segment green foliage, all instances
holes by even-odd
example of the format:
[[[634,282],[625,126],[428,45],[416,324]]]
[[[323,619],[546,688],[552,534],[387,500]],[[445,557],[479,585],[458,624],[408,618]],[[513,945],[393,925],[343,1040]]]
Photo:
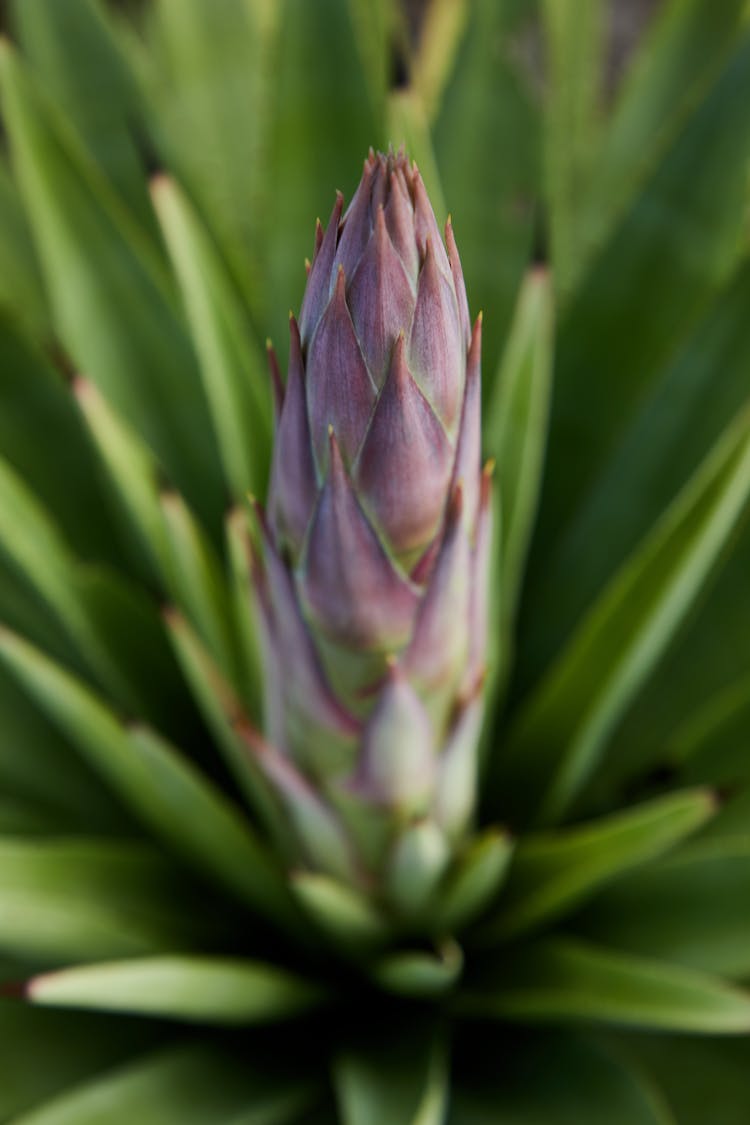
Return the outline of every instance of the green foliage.
[[[665,0],[616,82],[607,63],[608,5],[601,0],[430,0],[418,41],[411,42],[399,0],[145,0],[131,8],[98,0],[14,0],[0,60],[0,755],[0,1120],[23,1125],[377,1125],[743,1125],[750,1117],[750,906],[750,531],[748,171],[750,167],[750,35],[743,1]],[[245,494],[265,495],[273,425],[265,337],[285,355],[288,308],[298,309],[317,214],[326,221],[336,187],[350,196],[368,148],[394,143],[417,157],[440,220],[451,210],[473,314],[484,309],[484,454],[495,459],[495,528],[483,772],[476,829],[449,862],[423,824],[408,832],[388,878],[399,917],[349,884],[351,860],[313,785],[296,794],[295,819],[282,812],[267,778],[290,785],[282,758],[255,733],[267,705],[258,642],[262,622],[248,592],[257,544]],[[288,864],[298,835],[309,841],[332,875]]]

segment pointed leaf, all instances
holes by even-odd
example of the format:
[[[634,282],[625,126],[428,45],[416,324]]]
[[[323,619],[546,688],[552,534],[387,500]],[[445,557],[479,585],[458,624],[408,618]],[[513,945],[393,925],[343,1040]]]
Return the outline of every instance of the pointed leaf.
[[[463,968],[463,951],[454,941],[446,940],[434,951],[401,951],[386,955],[371,967],[371,975],[381,988],[398,995],[416,998],[425,998],[439,996],[449,991],[457,981]]]
[[[219,1025],[250,1024],[295,1016],[318,1003],[324,994],[319,987],[274,966],[248,960],[177,955],[170,955],[79,966],[35,977],[27,984],[27,995],[32,1002],[44,1005],[117,1011]]]
[[[453,869],[448,874],[433,906],[436,928],[442,932],[451,933],[472,921],[487,908],[502,886],[508,871],[514,848],[514,841],[505,833],[497,829],[489,829],[471,841],[464,854],[460,855]]]
[[[499,763],[506,780],[516,778],[510,787],[516,808],[530,802],[547,822],[556,818],[570,805],[590,776],[604,752],[608,736],[684,620],[736,526],[750,492],[750,415],[744,414],[724,436],[645,541],[620,570],[584,620],[568,647],[524,708],[509,741],[505,768]]]
[[[36,1008],[13,999],[1,999],[0,1004],[0,1041],[4,1044],[0,1060],[0,1119],[18,1121],[33,1107],[121,1062],[135,1051],[150,1050],[155,1036],[142,1026],[110,1016],[88,1013],[61,1012]],[[75,1125],[84,1125],[79,1118]]]
[[[334,1063],[334,1078],[342,1124],[347,1125],[380,1125],[386,1121],[391,1125],[441,1125],[444,1119],[448,1093],[448,1078],[446,1052],[442,1040],[424,1029],[409,1029],[408,1038],[401,1034],[385,1046],[381,1044],[366,1050],[349,1050],[339,1056]]]
[[[508,644],[516,610],[528,546],[535,521],[541,481],[551,393],[554,331],[552,290],[548,272],[538,267],[527,275],[520,292],[512,326],[493,387],[484,427],[487,452],[496,459],[503,528],[502,543],[497,546],[502,556],[494,560],[493,572],[502,574],[500,605],[504,642]]]
[[[17,1119],[16,1125],[104,1125],[130,1125],[134,1121],[147,1125],[270,1125],[294,1125],[310,1100],[310,1083],[305,1079],[283,1076],[266,1062],[253,1064],[245,1057],[239,1066],[236,1057],[212,1044],[198,1042],[164,1049],[95,1076]],[[66,1021],[92,1017],[82,1017],[65,1012]]]
[[[532,945],[516,957],[511,958],[460,999],[462,1012],[535,1023],[583,1022],[708,1034],[747,1034],[750,1029],[750,996],[719,978],[658,961],[587,945],[562,937]]]
[[[573,910],[580,902],[593,895],[605,884],[663,854],[701,826],[717,811],[716,797],[708,791],[698,790],[669,795],[633,809],[603,817],[594,822],[543,835],[528,835],[519,842],[498,917],[487,925],[483,933],[484,940],[514,937]]]
[[[265,359],[249,329],[246,315],[232,281],[208,235],[179,185],[162,174],[152,182],[152,197],[180,285],[192,334],[201,364],[202,378],[226,475],[236,498],[242,498],[248,490],[260,495],[265,494],[270,442],[270,386],[265,367]]]
[[[615,884],[590,904],[576,921],[576,929],[594,940],[606,940],[606,935],[616,933],[619,947],[646,956],[662,957],[689,967],[742,979],[750,975],[750,950],[747,936],[750,931],[750,847],[745,822],[743,834],[733,838],[696,840],[675,854],[632,874]]]
[[[102,838],[80,838],[76,840],[27,840],[8,838],[0,840],[0,947],[32,962],[63,962],[164,952],[190,946],[204,928],[205,918],[196,917],[190,900],[180,903],[178,874],[156,853],[143,846],[112,842]]]
[[[481,1041],[482,1049],[460,1052],[456,1068],[456,1088],[446,1125],[566,1125],[679,1125],[657,1090],[623,1052],[611,1050],[608,1045],[576,1034],[569,1029],[559,1033],[534,1029],[533,1035],[526,1035],[516,1026],[503,1033],[487,1034],[484,1027]]]
[[[222,506],[222,490],[216,450],[205,429],[206,406],[195,363],[158,258],[75,137],[39,93],[22,63],[6,44],[0,56],[0,77],[13,159],[49,290],[57,327],[75,360],[158,452],[177,485],[185,489],[209,523]]]
[[[184,758],[154,735],[126,730],[103,704],[77,680],[25,642],[5,630],[0,630],[0,655],[43,710],[58,724],[79,750],[149,828],[186,858],[196,860],[231,882],[234,889],[241,888],[244,897],[279,920],[287,916],[288,901],[277,874],[251,830]],[[196,837],[196,821],[200,821],[207,834]]]

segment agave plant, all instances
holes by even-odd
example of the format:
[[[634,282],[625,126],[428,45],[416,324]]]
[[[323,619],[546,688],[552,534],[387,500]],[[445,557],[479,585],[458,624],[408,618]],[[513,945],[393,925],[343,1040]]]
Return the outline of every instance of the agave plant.
[[[17,0],[0,56],[4,149],[0,180],[0,1119],[22,1125],[317,1125],[601,1125],[738,1125],[750,1117],[750,752],[750,541],[742,523],[750,494],[748,187],[750,42],[743,1],[664,0],[621,75],[605,62],[610,8],[602,2],[429,2],[415,44],[399,6],[356,0],[149,0],[131,10],[99,0]]]

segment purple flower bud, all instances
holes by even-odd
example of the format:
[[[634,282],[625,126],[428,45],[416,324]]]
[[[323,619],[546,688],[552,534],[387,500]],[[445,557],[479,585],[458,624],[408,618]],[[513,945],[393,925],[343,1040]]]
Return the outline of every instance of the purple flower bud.
[[[346,794],[348,827],[360,801],[362,824],[381,823],[375,837],[393,846],[411,818],[433,816],[437,831],[458,837],[472,814],[478,720],[464,718],[480,714],[486,643],[487,566],[490,531],[490,476],[480,466],[481,320],[471,329],[463,276],[449,220],[444,245],[420,175],[403,154],[369,154],[356,195],[345,211],[339,194],[326,233],[319,226],[298,328],[294,320],[286,391],[277,393],[279,415],[270,486],[264,576],[259,578],[270,691],[268,735],[337,817],[335,794]],[[387,861],[371,845],[364,854],[353,839],[354,864],[372,888]],[[461,775],[460,798],[451,804],[451,777]],[[295,801],[287,785],[280,799]]]

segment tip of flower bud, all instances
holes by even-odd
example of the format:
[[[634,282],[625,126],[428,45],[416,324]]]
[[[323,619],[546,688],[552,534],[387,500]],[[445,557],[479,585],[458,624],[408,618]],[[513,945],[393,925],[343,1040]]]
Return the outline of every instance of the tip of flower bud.
[[[309,258],[305,257],[304,261],[304,265],[306,276],[310,276],[309,275],[311,268],[311,262]]]
[[[494,475],[496,467],[496,458],[489,458],[485,464],[482,471],[483,475],[491,479]]]
[[[334,428],[332,423],[329,423],[327,429],[329,440],[334,438]]]

